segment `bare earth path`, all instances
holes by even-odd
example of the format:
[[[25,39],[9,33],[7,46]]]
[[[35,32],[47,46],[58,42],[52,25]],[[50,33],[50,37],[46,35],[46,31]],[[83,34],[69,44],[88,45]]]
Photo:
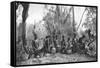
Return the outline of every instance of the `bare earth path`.
[[[64,62],[62,63],[67,62],[73,62],[86,61],[94,61],[95,59],[96,58],[92,58],[84,55],[85,54],[78,55],[80,54],[70,54],[70,55],[57,53],[52,55],[48,54],[47,56],[40,58],[32,58],[28,60],[21,62],[20,65],[24,65],[35,64],[40,64],[53,63],[61,63]]]

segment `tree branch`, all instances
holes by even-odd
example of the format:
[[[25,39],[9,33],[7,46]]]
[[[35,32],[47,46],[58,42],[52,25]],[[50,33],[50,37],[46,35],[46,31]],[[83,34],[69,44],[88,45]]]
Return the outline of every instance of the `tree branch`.
[[[77,28],[77,32],[81,24],[84,14],[86,10],[86,7],[83,13],[79,24]]]
[[[72,6],[69,10],[69,12],[66,16],[64,21],[62,22],[65,23],[70,15],[70,13],[72,9]]]

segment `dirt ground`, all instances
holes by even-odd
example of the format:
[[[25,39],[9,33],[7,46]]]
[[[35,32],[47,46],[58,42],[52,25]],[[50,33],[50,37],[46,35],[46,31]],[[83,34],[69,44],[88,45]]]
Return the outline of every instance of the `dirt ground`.
[[[80,54],[82,55],[75,53],[77,54],[73,54],[67,55],[69,54],[63,54],[58,53],[54,54],[48,54],[44,57],[38,58],[31,58],[25,61],[24,61],[17,65],[25,65],[36,64],[40,64],[53,63],[60,63],[69,62],[73,62],[86,61],[95,61],[96,59],[92,57],[87,56],[83,54]]]

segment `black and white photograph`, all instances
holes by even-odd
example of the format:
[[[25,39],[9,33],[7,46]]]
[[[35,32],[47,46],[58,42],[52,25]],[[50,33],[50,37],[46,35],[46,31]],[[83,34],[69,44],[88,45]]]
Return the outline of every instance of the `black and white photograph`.
[[[15,40],[15,61],[17,66],[27,65],[31,65],[54,64],[72,63],[85,62],[96,62],[97,60],[97,19],[97,6],[77,5],[64,4],[40,3],[36,3],[20,2],[16,2],[15,5],[16,8],[15,9],[16,14],[15,17],[15,23],[13,24],[16,24],[15,35],[16,33]]]

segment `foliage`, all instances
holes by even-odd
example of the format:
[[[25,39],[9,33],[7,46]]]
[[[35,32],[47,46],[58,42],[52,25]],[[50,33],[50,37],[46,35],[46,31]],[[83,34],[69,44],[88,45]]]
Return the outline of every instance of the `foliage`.
[[[16,50],[17,58],[15,58],[19,61],[21,61],[27,58],[26,57],[28,54],[30,58],[33,55],[31,54],[37,55],[41,53],[41,52],[52,51],[51,53],[55,53],[58,51],[55,49],[58,49],[60,53],[66,53],[68,54],[78,52],[82,53],[83,52],[89,54],[91,56],[97,55],[96,54],[96,22],[96,9],[94,8],[87,7],[86,9],[87,13],[88,11],[86,19],[83,25],[83,26],[89,30],[85,31],[84,30],[82,37],[78,37],[78,33],[76,27],[76,23],[74,17],[74,6],[72,6],[68,9],[67,7],[59,6],[60,5],[51,6],[49,9],[47,4],[46,6],[45,4],[45,9],[49,10],[48,11],[46,15],[44,16],[42,21],[36,22],[33,26],[32,24],[30,25],[24,26],[26,25],[25,20],[27,16],[27,12],[25,12],[25,18],[23,22],[21,19],[21,23],[16,27]],[[82,16],[80,23],[81,22],[84,14],[84,12]],[[26,42],[27,44],[24,43]],[[60,52],[61,51],[63,52]]]
[[[84,27],[85,25],[85,28],[89,29],[85,32],[88,34],[89,39],[88,43],[89,43],[87,47],[87,54],[89,54],[91,56],[95,56],[96,54],[96,45],[97,47],[96,42],[96,22],[97,24],[96,17],[96,11],[97,11],[95,7],[87,7],[87,17],[83,25]]]
[[[87,11],[87,17],[83,25],[84,26],[89,29],[91,30],[91,34],[95,35],[96,37],[96,8],[92,7],[88,7],[87,9],[88,13]]]
[[[48,29],[49,33],[53,33],[54,30],[55,32],[59,32],[64,35],[65,37],[68,38],[68,36],[71,37],[73,36],[73,26],[72,26],[72,22],[71,22],[72,19],[71,19],[71,16],[70,13],[72,8],[69,9],[69,10],[67,10],[67,7],[62,7],[62,6],[59,6],[57,5],[55,6],[55,10],[51,8],[51,9],[48,9],[46,8],[47,10],[52,10],[53,12],[49,11],[46,16],[44,17],[44,20],[47,25],[47,27],[46,28]],[[68,12],[69,11],[69,12]]]

